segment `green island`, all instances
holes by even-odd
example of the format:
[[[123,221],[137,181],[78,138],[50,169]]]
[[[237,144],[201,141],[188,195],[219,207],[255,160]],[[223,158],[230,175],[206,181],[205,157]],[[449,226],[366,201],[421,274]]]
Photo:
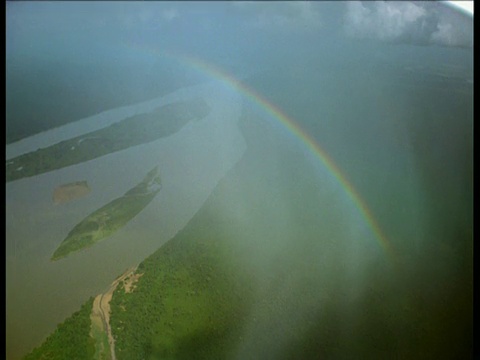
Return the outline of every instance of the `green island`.
[[[24,154],[6,161],[6,183],[26,177],[30,177],[87,161],[134,146],[154,141],[160,138],[168,136],[177,132],[191,120],[204,118],[211,111],[208,105],[202,98],[196,98],[185,101],[170,103],[159,107],[149,113],[141,114],[130,117],[104,128],[54,144],[48,147]]]
[[[36,348],[23,359],[27,360],[64,360],[68,359],[85,360],[92,360],[95,350],[94,340],[90,337],[90,316],[94,298],[92,297],[84,303],[78,311],[74,313],[62,323],[58,325],[55,331],[44,341],[42,345]]]
[[[65,239],[56,250],[51,259],[53,261],[66,257],[71,253],[91,246],[116,232],[124,226],[147,206],[161,189],[161,181],[157,166],[149,172],[143,180],[137,185],[126,192],[123,196],[116,199],[90,214],[73,228]]]

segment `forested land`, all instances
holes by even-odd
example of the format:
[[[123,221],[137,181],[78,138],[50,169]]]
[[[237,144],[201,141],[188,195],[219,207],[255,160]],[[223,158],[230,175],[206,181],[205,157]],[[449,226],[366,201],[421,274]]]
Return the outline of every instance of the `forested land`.
[[[68,359],[85,360],[91,360],[95,352],[94,341],[90,336],[90,316],[92,309],[94,297],[92,297],[81,306],[80,310],[74,313],[62,323],[58,325],[55,331],[44,341],[42,345],[36,348],[23,359],[27,360],[64,360]]]

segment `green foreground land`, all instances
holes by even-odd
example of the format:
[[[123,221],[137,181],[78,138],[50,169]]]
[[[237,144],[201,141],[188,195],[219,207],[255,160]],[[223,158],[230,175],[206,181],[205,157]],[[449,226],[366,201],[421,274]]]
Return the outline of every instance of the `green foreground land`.
[[[161,180],[157,166],[148,173],[140,183],[128,191],[122,196],[112,201],[89,215],[74,227],[53,254],[51,260],[57,260],[65,257],[72,253],[94,245],[96,243],[115,233],[124,226],[147,206],[153,199],[161,189]]]
[[[435,270],[455,257],[450,239],[438,239],[442,246],[429,247],[426,252],[416,255],[414,264],[406,262],[402,268],[393,269],[384,257],[372,257],[360,265],[352,263],[357,257],[345,258],[353,245],[341,228],[328,233],[330,214],[334,220],[342,217],[342,210],[318,195],[320,190],[314,172],[302,162],[302,153],[296,153],[270,136],[271,129],[257,122],[249,122],[245,115],[241,126],[249,147],[245,156],[219,184],[201,209],[177,235],[139,265],[134,276],[138,276],[134,290],[128,293],[122,281],[112,296],[110,323],[115,340],[115,353],[118,360],[153,359],[410,359],[452,359],[469,352],[471,316],[471,289],[469,283],[461,280],[472,270],[467,266],[457,268],[451,290],[440,286],[448,277]],[[52,349],[45,344],[34,354],[44,354]],[[27,359],[61,358],[38,355]],[[359,234],[355,242],[368,241]],[[59,354],[63,351],[60,343],[55,343]],[[91,347],[84,341],[82,352]],[[411,266],[418,263],[427,265],[423,268]],[[63,359],[80,358],[66,355]],[[60,327],[57,332],[67,331]],[[437,296],[434,290],[442,292]]]
[[[41,174],[90,160],[137,145],[144,144],[175,133],[191,120],[204,118],[210,111],[209,105],[202,99],[197,98],[186,101],[175,102],[159,107],[151,112],[130,117],[102,129],[66,140],[45,148],[41,148],[35,151],[10,159],[6,163],[6,182],[12,181]]]

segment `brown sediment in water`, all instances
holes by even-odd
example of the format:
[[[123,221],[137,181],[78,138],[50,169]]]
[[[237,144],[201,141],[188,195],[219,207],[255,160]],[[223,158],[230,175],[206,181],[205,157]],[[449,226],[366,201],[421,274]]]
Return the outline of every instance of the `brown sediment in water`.
[[[53,202],[56,204],[61,204],[69,202],[85,196],[90,193],[91,189],[88,185],[87,181],[78,181],[62,185],[56,188],[53,193]]]

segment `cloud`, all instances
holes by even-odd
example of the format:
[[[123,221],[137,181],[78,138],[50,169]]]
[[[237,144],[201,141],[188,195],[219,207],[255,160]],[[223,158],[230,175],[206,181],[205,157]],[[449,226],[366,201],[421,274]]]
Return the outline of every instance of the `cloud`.
[[[448,46],[456,46],[473,47],[473,33],[467,23],[460,21],[463,19],[458,19],[459,21],[453,20],[458,16],[448,16],[448,14],[440,14],[437,26],[437,30],[432,33],[431,36],[432,42],[442,44]]]
[[[139,6],[144,4],[143,3],[137,4],[126,3],[126,4],[115,9],[117,14],[112,13],[113,16],[117,16],[118,21],[123,25],[127,27],[146,27],[162,22],[169,22],[178,16],[177,12],[171,8],[167,9],[156,6],[157,4],[142,6]]]
[[[162,10],[161,17],[162,19],[167,21],[171,21],[178,17],[178,12],[176,9],[170,8],[163,11]]]
[[[295,1],[293,2],[234,2],[235,6],[242,10],[246,13],[250,14],[252,20],[248,24],[253,27],[264,30],[285,31],[307,31],[317,29],[321,26],[321,21],[319,12],[312,4],[312,2],[302,1]]]
[[[347,25],[346,30],[349,35],[361,37],[376,37],[382,40],[391,40],[402,36],[416,21],[425,16],[425,10],[415,4],[403,2],[397,3],[375,2],[372,9],[366,7],[360,2],[352,2],[347,4]]]
[[[418,44],[435,44],[445,46],[473,46],[473,39],[467,22],[463,19],[458,18],[458,14],[454,13],[438,4],[407,2],[390,2],[380,1],[364,3],[357,1],[348,3],[344,19],[344,30],[347,36],[358,38],[374,39],[389,42],[406,42]]]

